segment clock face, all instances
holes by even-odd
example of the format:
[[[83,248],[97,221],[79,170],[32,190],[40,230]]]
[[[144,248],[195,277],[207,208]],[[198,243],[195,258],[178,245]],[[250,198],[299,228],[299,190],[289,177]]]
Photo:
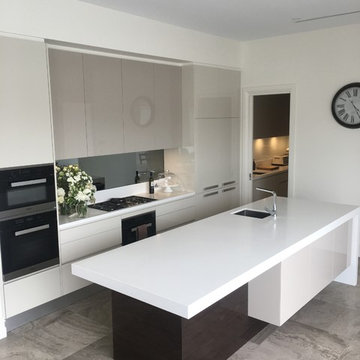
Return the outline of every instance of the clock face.
[[[332,113],[336,121],[343,126],[350,128],[360,128],[360,83],[352,83],[345,86],[338,91],[335,95],[332,102]]]

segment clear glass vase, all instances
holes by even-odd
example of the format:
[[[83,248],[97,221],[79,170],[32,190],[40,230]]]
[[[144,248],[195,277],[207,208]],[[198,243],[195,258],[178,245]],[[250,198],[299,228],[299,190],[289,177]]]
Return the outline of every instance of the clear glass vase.
[[[78,217],[84,217],[88,214],[87,213],[88,208],[86,203],[84,202],[80,202],[76,205],[75,209]]]
[[[69,206],[69,205],[64,203],[59,206],[60,214],[62,215],[66,215],[68,216],[73,214],[77,211],[76,210],[74,206]]]

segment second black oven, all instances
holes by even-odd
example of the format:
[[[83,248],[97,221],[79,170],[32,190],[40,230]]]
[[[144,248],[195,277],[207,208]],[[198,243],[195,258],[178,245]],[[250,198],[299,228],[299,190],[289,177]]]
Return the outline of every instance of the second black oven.
[[[3,276],[3,280],[6,281],[59,264],[59,258],[58,239],[56,209],[39,213],[28,214],[13,218],[0,220],[0,233],[1,253]]]

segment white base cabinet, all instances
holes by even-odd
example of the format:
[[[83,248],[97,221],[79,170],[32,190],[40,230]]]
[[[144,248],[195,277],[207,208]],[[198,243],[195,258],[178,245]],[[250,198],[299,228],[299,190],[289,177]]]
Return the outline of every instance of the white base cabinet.
[[[77,260],[121,245],[121,216],[98,221],[69,229],[60,230],[60,248],[61,270],[62,296],[82,288],[91,284],[91,283],[71,274],[71,263]]]
[[[156,223],[157,233],[158,233],[180,226],[191,222],[195,220],[195,198],[190,198],[188,199],[179,200],[168,204],[161,205],[156,208]]]
[[[8,318],[38,306],[55,299],[61,296],[60,279],[60,271],[59,266],[18,280],[13,281],[4,285],[5,307],[6,318]]]
[[[61,266],[61,277],[62,291],[62,295],[65,295],[75,291],[92,284],[92,283],[79,277],[72,274],[71,269],[71,265],[70,263]]]
[[[61,263],[65,264],[89,255],[95,254],[102,251],[113,247],[120,246],[121,242],[121,217],[116,217],[98,221],[89,224],[83,225],[73,228],[60,231],[60,247]]]
[[[299,252],[264,273],[253,280],[249,282],[249,295],[248,310],[249,316],[280,326],[299,310],[319,292],[324,288],[349,266],[348,251],[351,240],[351,229],[352,221],[349,221],[339,226]]]

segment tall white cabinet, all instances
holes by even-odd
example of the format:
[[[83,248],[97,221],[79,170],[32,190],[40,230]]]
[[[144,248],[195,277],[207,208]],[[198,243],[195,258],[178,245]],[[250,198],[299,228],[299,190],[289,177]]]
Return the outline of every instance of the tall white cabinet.
[[[240,71],[215,67],[198,65],[193,65],[184,67],[183,74],[183,93],[185,108],[182,112],[189,117],[183,121],[188,124],[188,133],[184,138],[193,138],[194,142],[195,189],[197,194],[197,214],[199,219],[230,209],[238,205],[239,193],[238,187],[239,171],[239,152],[240,102]]]
[[[0,135],[0,168],[45,163],[53,162],[52,147],[52,134],[50,114],[46,48],[43,41],[0,36],[0,124],[1,128]]]

